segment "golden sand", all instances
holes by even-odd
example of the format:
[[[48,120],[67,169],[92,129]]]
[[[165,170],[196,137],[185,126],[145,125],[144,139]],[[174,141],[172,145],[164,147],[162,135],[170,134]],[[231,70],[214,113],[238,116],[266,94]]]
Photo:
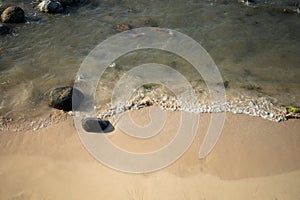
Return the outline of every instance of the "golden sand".
[[[82,145],[71,118],[63,122],[40,130],[21,133],[11,132],[0,132],[0,199],[138,199],[148,200],[156,199],[176,199],[180,200],[191,199],[286,199],[300,199],[300,120],[291,120],[279,123],[243,115],[227,114],[224,128],[221,136],[213,151],[203,160],[198,159],[199,148],[202,142],[210,120],[210,114],[202,114],[200,120],[200,126],[196,137],[192,145],[182,157],[170,166],[156,172],[145,174],[127,174],[108,168],[94,159]],[[161,133],[148,141],[138,142],[127,136],[117,127],[115,131],[108,136],[113,143],[128,150],[139,152],[152,150],[164,144],[172,138],[172,132],[176,129],[180,112],[167,111],[168,116],[166,124]],[[130,111],[132,118],[142,125],[148,123],[147,108],[137,111]],[[169,134],[169,137],[160,136]]]

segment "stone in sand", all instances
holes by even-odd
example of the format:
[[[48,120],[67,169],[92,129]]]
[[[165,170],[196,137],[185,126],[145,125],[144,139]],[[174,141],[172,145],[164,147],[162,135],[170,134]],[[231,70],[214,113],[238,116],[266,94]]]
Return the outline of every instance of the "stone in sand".
[[[106,133],[111,132],[115,129],[114,128],[110,122],[106,120],[101,120],[97,118],[85,118],[87,119],[83,119],[82,123],[82,127],[83,127],[85,131],[89,132],[100,133]]]
[[[73,106],[74,109],[78,108],[80,104],[84,97],[84,95],[79,90],[74,88],[71,86],[66,86],[62,87],[56,88],[51,91],[49,95],[49,106],[50,106],[57,109],[67,111],[71,111]]]
[[[0,35],[4,35],[12,33],[12,29],[10,27],[2,25],[1,23],[0,25]]]
[[[40,2],[37,7],[39,10],[39,11],[47,13],[60,13],[64,12],[64,8],[62,4],[59,2],[48,0],[44,0]]]
[[[25,18],[25,15],[23,9],[19,7],[15,6],[11,6],[7,8],[2,12],[1,19],[3,23],[20,23],[24,22]]]

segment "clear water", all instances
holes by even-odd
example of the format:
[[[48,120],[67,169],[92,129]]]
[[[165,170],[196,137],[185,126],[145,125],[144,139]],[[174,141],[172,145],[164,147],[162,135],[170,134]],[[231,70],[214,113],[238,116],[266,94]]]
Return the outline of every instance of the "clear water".
[[[112,27],[117,23],[128,23],[136,27],[142,26],[146,18],[151,18],[159,27],[173,29],[188,35],[200,43],[208,52],[218,66],[223,77],[229,84],[227,91],[229,96],[251,95],[256,96],[271,96],[276,103],[300,106],[300,14],[296,12],[286,14],[283,9],[297,9],[298,0],[285,1],[257,0],[255,5],[248,6],[235,0],[147,0],[97,0],[67,8],[67,13],[53,15],[38,12],[31,6],[35,5],[30,1],[22,0],[1,0],[0,7],[19,4],[25,11],[29,22],[24,24],[10,25],[15,31],[14,36],[0,36],[0,115],[15,118],[30,118],[46,116],[51,110],[47,105],[47,93],[51,88],[71,84],[82,61],[94,47],[107,38],[117,33]],[[99,103],[104,103],[109,100],[109,93],[119,76],[133,65],[133,60],[125,57],[119,59],[117,68],[112,68],[106,74],[104,93],[108,95]],[[187,65],[173,57],[158,54],[151,56],[179,70],[184,71],[187,78],[192,81],[195,79],[193,70]],[[182,64],[174,66],[174,60]],[[148,57],[146,53],[143,57],[146,62]],[[249,89],[253,84],[258,88]]]

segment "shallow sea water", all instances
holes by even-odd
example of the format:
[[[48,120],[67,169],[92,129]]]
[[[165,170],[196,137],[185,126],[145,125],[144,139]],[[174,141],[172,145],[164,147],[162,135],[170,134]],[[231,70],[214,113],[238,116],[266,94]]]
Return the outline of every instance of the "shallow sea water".
[[[14,35],[0,36],[0,115],[15,119],[19,118],[25,119],[46,117],[52,111],[47,105],[47,94],[51,88],[72,84],[78,70],[85,57],[101,42],[118,32],[113,28],[116,23],[128,23],[135,27],[145,26],[145,20],[150,18],[158,27],[173,29],[189,36],[201,44],[213,59],[219,69],[224,81],[228,81],[227,94],[228,98],[238,97],[242,95],[255,97],[262,96],[268,96],[277,104],[300,106],[300,14],[296,12],[284,12],[284,9],[296,10],[300,0],[282,1],[265,1],[256,0],[255,4],[248,6],[235,0],[172,0],[167,1],[155,0],[148,1],[140,0],[95,0],[67,8],[66,13],[52,15],[39,12],[33,8],[34,2],[23,0],[1,0],[0,7],[19,5],[25,10],[28,22],[24,24],[11,24],[15,31]],[[184,73],[187,79],[193,83],[201,80],[189,64],[172,55],[144,51],[143,52],[122,57],[116,61],[117,67],[109,69],[103,77],[98,90],[100,94],[97,103],[101,105],[109,102],[112,89],[120,77],[128,70],[140,63],[156,60]]]

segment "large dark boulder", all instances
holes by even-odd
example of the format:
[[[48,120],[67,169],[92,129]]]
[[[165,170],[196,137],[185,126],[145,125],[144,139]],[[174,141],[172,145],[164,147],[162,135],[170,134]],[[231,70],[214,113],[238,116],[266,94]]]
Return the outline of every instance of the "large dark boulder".
[[[1,15],[1,21],[4,23],[23,23],[25,20],[25,14],[22,8],[15,6],[11,6],[7,8],[6,8]]]
[[[74,109],[78,108],[84,97],[84,95],[78,89],[74,88],[71,86],[66,86],[62,87],[56,88],[51,91],[49,95],[49,103],[48,101],[49,106],[54,108],[66,111],[71,111],[73,106]]]
[[[64,12],[64,8],[63,6],[60,2],[49,0],[44,0],[40,2],[37,7],[39,10],[39,11],[47,13],[60,13]]]

